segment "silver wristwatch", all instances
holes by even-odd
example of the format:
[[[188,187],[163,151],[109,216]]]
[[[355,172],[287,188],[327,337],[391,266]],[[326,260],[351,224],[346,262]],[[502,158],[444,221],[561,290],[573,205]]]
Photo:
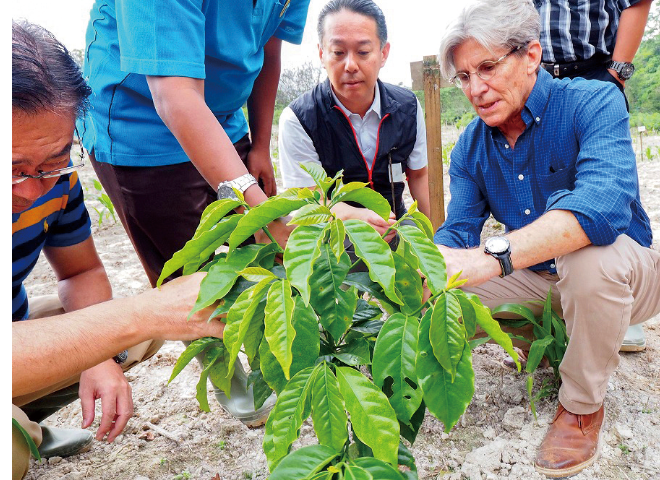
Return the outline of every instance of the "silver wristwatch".
[[[235,199],[237,198],[233,190],[235,189],[243,193],[251,186],[258,183],[253,175],[247,173],[235,179],[221,182],[218,186],[217,191],[217,199],[231,198]]]

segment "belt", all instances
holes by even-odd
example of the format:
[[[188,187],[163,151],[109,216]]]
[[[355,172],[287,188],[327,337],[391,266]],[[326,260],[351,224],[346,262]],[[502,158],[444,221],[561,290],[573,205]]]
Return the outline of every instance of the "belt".
[[[568,76],[576,76],[584,72],[603,65],[610,61],[611,61],[611,56],[598,55],[586,60],[563,63],[557,63],[553,64],[545,63],[541,63],[542,67],[556,78],[562,78]]]

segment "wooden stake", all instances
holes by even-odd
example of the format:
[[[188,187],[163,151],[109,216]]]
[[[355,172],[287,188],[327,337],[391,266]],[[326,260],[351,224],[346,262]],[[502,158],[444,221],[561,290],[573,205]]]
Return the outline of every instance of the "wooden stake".
[[[423,63],[423,78],[425,97],[425,115],[428,161],[431,222],[435,231],[441,226],[445,219],[442,150],[441,125],[441,76],[435,55],[430,56],[424,56]]]

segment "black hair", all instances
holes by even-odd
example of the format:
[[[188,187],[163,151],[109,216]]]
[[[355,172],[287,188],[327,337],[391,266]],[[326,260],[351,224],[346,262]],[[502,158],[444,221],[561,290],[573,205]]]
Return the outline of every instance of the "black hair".
[[[43,109],[55,111],[69,109],[79,116],[84,114],[88,105],[88,98],[92,92],[83,77],[79,67],[65,46],[58,41],[49,31],[40,26],[24,21],[16,22],[12,20],[12,108],[29,114],[33,114]]]
[[[319,14],[317,30],[320,45],[323,46],[324,22],[327,15],[337,13],[344,9],[348,10],[361,15],[371,18],[375,21],[377,28],[377,32],[382,49],[387,42],[387,28],[384,14],[378,5],[371,0],[332,0],[324,6]]]

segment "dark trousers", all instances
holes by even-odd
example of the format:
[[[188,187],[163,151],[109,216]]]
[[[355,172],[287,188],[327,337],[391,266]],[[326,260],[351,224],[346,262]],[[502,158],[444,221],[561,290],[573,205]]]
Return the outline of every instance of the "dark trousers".
[[[165,263],[192,238],[205,208],[217,199],[215,190],[206,181],[191,162],[179,164],[153,167],[124,167],[96,161],[94,155],[90,153],[92,165],[101,183],[109,196],[122,223],[133,245],[152,286],[155,286]],[[249,136],[247,135],[233,145],[245,164],[251,147]],[[166,279],[170,280],[180,275],[179,271]]]

